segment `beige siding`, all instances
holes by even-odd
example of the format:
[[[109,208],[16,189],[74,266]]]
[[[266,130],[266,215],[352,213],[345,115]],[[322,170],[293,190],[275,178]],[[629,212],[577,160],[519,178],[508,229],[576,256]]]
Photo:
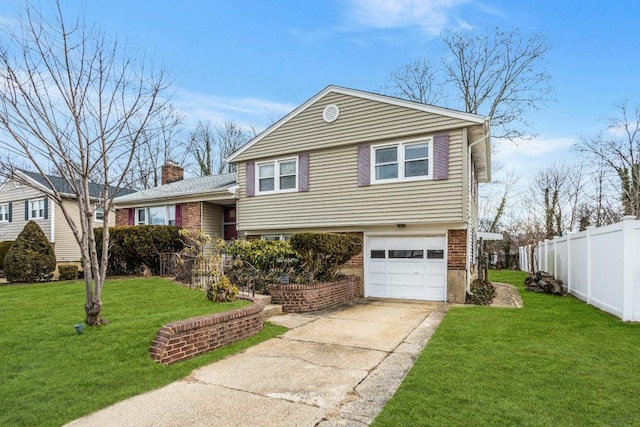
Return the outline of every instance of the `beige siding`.
[[[202,219],[202,231],[212,237],[222,237],[222,208],[220,205],[204,202],[203,201],[202,208],[203,206]]]
[[[309,159],[310,191],[304,192],[264,195],[245,197],[245,168],[243,163],[238,166],[239,197],[238,208],[238,230],[245,231],[268,229],[282,229],[337,226],[358,226],[390,224],[427,224],[465,222],[463,167],[462,131],[450,132],[450,149],[449,180],[429,180],[370,185],[363,187],[358,187],[357,170],[357,145],[352,145],[311,152]]]
[[[17,182],[9,181],[4,184],[0,191],[0,204],[12,202],[12,222],[0,222],[0,241],[13,241],[23,229],[27,222],[25,219],[25,201],[44,197],[43,193]],[[53,204],[50,199],[49,204],[49,219],[39,219],[35,220],[42,229],[46,236],[51,240],[51,211]]]
[[[79,262],[81,259],[81,252],[73,233],[60,207],[55,204],[55,212],[54,216],[56,241],[55,244],[55,251],[57,262]],[[65,200],[63,203],[67,211],[80,231],[80,217],[77,204],[71,200]],[[109,225],[113,226],[115,222],[115,213],[112,212],[109,216]],[[94,221],[94,227],[101,227],[103,223]]]
[[[463,120],[425,112],[357,97],[334,93],[329,93],[295,117],[255,144],[235,159],[239,162],[296,153],[302,150],[309,151],[356,144],[364,141],[371,142],[454,129],[470,125],[470,123]],[[321,116],[326,105],[334,103],[340,108],[339,118],[334,123],[326,123]]]

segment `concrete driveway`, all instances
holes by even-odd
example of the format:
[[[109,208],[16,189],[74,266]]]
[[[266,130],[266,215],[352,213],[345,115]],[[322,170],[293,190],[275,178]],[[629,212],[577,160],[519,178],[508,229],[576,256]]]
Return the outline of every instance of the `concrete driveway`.
[[[290,314],[273,317],[268,320],[291,328],[285,335],[262,343],[235,355],[196,370],[187,378],[151,392],[131,398],[73,422],[71,426],[277,426],[357,426],[369,424],[393,394],[446,313],[447,305],[443,303],[418,303],[362,300],[347,307],[304,315]]]

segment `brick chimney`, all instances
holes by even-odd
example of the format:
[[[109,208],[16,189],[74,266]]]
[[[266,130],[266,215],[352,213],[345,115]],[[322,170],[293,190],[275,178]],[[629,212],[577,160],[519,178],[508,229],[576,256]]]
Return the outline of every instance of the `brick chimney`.
[[[170,160],[166,160],[168,161],[161,167],[161,181],[162,185],[182,180],[184,177],[184,169],[178,164]]]

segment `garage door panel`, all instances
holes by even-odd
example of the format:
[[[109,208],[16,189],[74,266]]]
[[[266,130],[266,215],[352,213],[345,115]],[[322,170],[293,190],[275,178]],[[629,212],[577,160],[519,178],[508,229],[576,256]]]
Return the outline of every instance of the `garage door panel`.
[[[407,299],[414,299],[438,301],[444,301],[446,292],[445,278],[446,274],[446,237],[419,237],[373,236],[369,238],[369,253],[367,254],[368,272],[367,294],[371,296]]]

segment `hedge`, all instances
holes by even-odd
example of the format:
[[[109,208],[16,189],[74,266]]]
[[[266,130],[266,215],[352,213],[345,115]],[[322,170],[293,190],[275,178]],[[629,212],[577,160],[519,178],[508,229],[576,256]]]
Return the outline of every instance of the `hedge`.
[[[140,274],[146,265],[151,272],[156,275],[160,273],[160,254],[167,252],[180,252],[184,246],[183,240],[179,234],[179,228],[174,226],[149,225],[110,227],[109,232],[110,238],[107,275],[123,275]],[[101,258],[103,229],[96,227],[95,232],[98,254]]]
[[[320,233],[297,233],[291,236],[290,243],[292,248],[298,253],[302,263],[302,267],[310,276],[312,281],[331,281],[337,279],[338,275],[338,269],[347,262],[354,256],[359,254],[362,250],[362,240],[357,236],[342,234]]]

